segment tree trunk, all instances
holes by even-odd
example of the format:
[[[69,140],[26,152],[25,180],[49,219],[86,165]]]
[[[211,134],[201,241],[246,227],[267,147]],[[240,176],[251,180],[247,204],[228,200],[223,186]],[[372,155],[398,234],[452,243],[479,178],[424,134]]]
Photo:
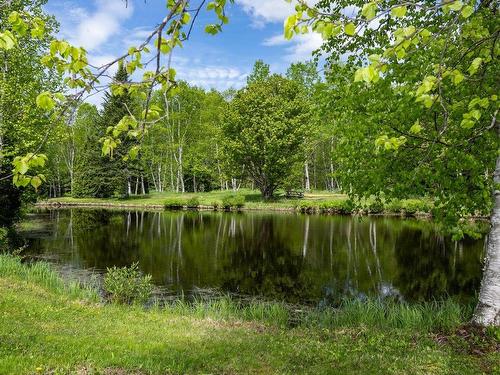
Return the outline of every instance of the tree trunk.
[[[498,187],[500,183],[500,157],[497,157],[496,168],[494,174],[494,207],[491,219],[491,227],[487,242],[487,253],[485,259],[485,264],[478,303],[476,307],[472,322],[483,326],[500,325],[500,191]]]
[[[307,160],[304,165],[305,179],[305,189],[306,191],[310,191],[311,190],[310,185],[309,166]]]
[[[197,175],[193,174],[193,189],[195,193],[197,192],[196,183],[196,176]]]

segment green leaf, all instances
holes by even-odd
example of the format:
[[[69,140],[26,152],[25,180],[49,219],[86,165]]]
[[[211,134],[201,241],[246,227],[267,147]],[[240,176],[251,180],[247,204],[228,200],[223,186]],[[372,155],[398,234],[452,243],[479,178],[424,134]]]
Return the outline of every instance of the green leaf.
[[[349,36],[354,36],[356,33],[356,25],[355,27],[354,23],[349,23],[345,25],[344,26],[344,33]]]
[[[420,126],[418,119],[412,126],[410,129],[410,133],[417,134],[421,132],[422,128],[421,124]]]
[[[7,30],[2,33],[1,31],[0,34],[0,49],[10,50],[11,49],[15,46],[17,40],[16,39],[12,33],[8,30]]]
[[[461,15],[463,18],[467,18],[471,16],[473,14],[474,10],[472,6],[468,5],[466,5],[466,6],[462,8]]]
[[[363,17],[364,17],[368,20],[369,20],[373,19],[376,15],[377,9],[377,4],[374,2],[370,2],[363,5],[361,13]]]
[[[182,24],[186,24],[190,21],[191,17],[191,16],[188,12],[184,12],[181,18],[181,22]]]
[[[474,75],[476,73],[480,66],[483,60],[482,58],[478,57],[472,61],[472,62],[469,68],[468,67],[468,71],[470,75]]]
[[[392,8],[391,11],[391,16],[401,18],[405,16],[407,11],[407,7],[405,6],[397,6],[399,7]]]
[[[33,176],[30,182],[31,184],[35,189],[36,190],[41,186],[42,182],[41,178],[38,176]]]
[[[467,119],[463,119],[460,124],[462,128],[468,129],[472,129],[470,128],[474,127],[475,123],[473,120]]]
[[[464,79],[464,76],[459,70],[455,70],[452,72],[453,76],[453,83],[456,85],[460,84]]]
[[[50,92],[44,92],[40,94],[39,94],[36,99],[36,105],[40,108],[44,110],[48,111],[52,110],[55,106],[55,101],[53,100]]]
[[[457,11],[461,9],[463,5],[463,2],[461,0],[457,0],[452,3],[446,6],[451,10]]]

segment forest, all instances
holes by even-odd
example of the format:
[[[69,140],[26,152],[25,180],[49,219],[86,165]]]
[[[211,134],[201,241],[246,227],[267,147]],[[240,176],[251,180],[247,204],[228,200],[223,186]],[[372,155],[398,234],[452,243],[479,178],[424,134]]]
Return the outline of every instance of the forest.
[[[470,1],[282,1],[290,5],[282,29],[282,40],[295,40],[312,34],[321,39],[321,46],[308,57],[279,70],[257,53],[242,86],[218,89],[192,83],[176,64],[175,53],[191,43],[196,27],[217,40],[239,17],[231,10],[250,7],[244,0],[167,0],[157,24],[151,24],[143,40],[102,64],[93,61],[91,52],[60,37],[64,21],[48,11],[51,0],[9,0],[0,2],[0,291],[0,311],[9,323],[0,325],[0,373],[136,373],[278,373],[332,373],[331,362],[347,373],[413,373],[452,373],[498,372],[500,309],[500,227],[499,86],[500,22],[498,2],[488,0]],[[138,2],[124,0],[117,5],[126,9]],[[117,353],[117,358],[103,357],[106,348]],[[357,362],[352,359],[357,351],[367,354]],[[265,14],[268,5],[251,5]],[[429,348],[428,361],[418,354]],[[40,344],[56,336],[47,348]],[[95,349],[89,337],[99,338]],[[183,357],[192,344],[197,349]],[[71,325],[81,317],[82,327]],[[259,357],[251,355],[254,343]],[[26,311],[34,311],[36,323]],[[26,351],[31,359],[20,360]]]

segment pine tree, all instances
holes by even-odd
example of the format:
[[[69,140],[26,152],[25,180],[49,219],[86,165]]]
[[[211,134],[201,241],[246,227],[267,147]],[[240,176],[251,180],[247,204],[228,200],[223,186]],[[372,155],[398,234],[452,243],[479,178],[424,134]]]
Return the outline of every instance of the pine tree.
[[[105,136],[107,128],[115,125],[126,115],[135,108],[134,102],[126,89],[124,93],[118,94],[106,93],[102,110],[96,124],[96,128],[88,132],[84,154],[80,159],[75,172],[74,196],[83,197],[110,197],[114,195],[124,196],[128,195],[128,182],[131,178],[131,169],[130,162],[125,162],[122,157],[127,154],[132,141],[123,137],[122,142],[112,157],[102,155],[100,139]],[[123,83],[128,81],[128,75],[124,67],[120,66],[114,78],[115,82]]]

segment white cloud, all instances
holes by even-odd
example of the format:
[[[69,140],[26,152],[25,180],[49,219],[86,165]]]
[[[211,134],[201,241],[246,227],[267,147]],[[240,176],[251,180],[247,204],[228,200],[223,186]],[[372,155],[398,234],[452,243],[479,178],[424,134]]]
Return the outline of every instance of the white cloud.
[[[293,62],[310,60],[312,57],[312,52],[318,49],[322,46],[323,42],[321,35],[314,32],[310,32],[306,34],[295,35],[291,40],[286,40],[282,34],[275,35],[264,40],[263,45],[266,46],[273,46],[286,45],[284,59],[288,62]]]
[[[294,13],[294,8],[297,3],[295,0],[290,3],[284,0],[236,0],[236,3],[240,5],[246,13],[248,13],[252,18],[253,25],[257,27],[262,27],[267,23],[278,22],[282,22],[289,16]],[[314,5],[319,1],[317,0],[305,0],[310,5]]]
[[[184,80],[193,85],[199,86],[208,89],[214,88],[220,90],[224,90],[232,87],[235,88],[239,88],[245,85],[246,81],[247,73],[243,72],[237,68],[225,66],[207,66],[205,65],[195,66],[184,64],[182,65],[176,65],[177,75],[178,79]]]
[[[68,3],[62,7],[62,11],[66,14],[58,14],[58,18],[63,20],[68,16],[68,20],[62,22],[62,33],[72,44],[83,47],[90,51],[95,51],[114,36],[120,32],[122,23],[132,15],[133,11],[133,4],[129,1],[127,8],[122,0],[94,0],[95,10],[89,12],[83,8],[71,8]]]

